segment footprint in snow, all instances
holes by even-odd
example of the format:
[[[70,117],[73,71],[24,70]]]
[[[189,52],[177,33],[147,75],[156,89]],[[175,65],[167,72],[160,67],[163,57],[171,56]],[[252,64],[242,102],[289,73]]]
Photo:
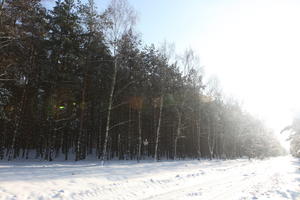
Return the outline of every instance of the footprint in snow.
[[[58,190],[60,191],[56,191],[58,192],[51,197],[53,198],[58,198],[62,199],[63,197],[64,190]]]
[[[203,194],[200,192],[191,192],[193,193],[188,193],[187,196],[193,197],[197,196],[201,196]]]

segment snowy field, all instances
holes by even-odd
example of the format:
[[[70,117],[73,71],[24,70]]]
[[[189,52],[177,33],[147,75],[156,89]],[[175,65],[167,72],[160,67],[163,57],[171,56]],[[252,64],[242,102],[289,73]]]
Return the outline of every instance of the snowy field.
[[[143,162],[138,164],[135,162],[109,162],[103,168],[98,161],[66,162],[0,162],[0,200],[14,199],[19,200],[45,200],[52,199],[56,200],[63,199],[113,200],[164,199],[202,199],[206,200],[265,199],[300,199],[300,160],[290,157],[280,157],[263,160],[254,160],[250,161],[246,160],[210,161],[204,160],[200,161],[169,161],[156,163],[150,162]]]

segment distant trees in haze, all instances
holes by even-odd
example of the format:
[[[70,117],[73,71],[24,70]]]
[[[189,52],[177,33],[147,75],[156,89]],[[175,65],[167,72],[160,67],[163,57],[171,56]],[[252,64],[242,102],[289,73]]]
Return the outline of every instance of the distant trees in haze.
[[[299,114],[294,117],[292,124],[284,128],[281,132],[282,133],[289,131],[290,133],[288,140],[290,140],[290,151],[293,156],[300,157],[300,118]]]
[[[152,157],[157,160],[161,158],[173,159],[206,157],[211,158],[234,158],[244,156],[256,157],[263,156],[274,156],[282,153],[281,147],[261,121],[242,110],[241,106],[234,101],[225,98],[215,80],[204,85],[200,66],[192,50],[187,50],[179,59],[170,59],[166,52],[154,46],[145,46],[134,28],[136,13],[125,0],[112,0],[106,11],[98,13],[94,1],[90,0],[85,4],[69,0],[57,1],[53,9],[46,9],[39,0],[1,0],[0,5],[0,159],[33,158],[52,161],[60,156],[67,160],[82,160],[90,156],[104,160],[117,159],[140,159]]]

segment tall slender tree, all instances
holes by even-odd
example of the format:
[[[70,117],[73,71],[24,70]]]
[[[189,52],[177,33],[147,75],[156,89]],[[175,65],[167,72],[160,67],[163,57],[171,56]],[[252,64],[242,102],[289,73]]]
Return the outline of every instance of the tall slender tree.
[[[107,157],[107,149],[109,136],[110,126],[111,113],[113,104],[113,97],[114,95],[117,76],[119,64],[119,57],[118,46],[121,39],[128,31],[132,29],[135,24],[136,20],[136,16],[133,9],[129,5],[126,0],[112,0],[109,5],[106,13],[107,18],[110,23],[110,25],[107,30],[107,41],[111,51],[113,59],[113,70],[111,78],[111,85],[108,100],[107,114],[106,121],[105,136],[103,150],[102,164]]]

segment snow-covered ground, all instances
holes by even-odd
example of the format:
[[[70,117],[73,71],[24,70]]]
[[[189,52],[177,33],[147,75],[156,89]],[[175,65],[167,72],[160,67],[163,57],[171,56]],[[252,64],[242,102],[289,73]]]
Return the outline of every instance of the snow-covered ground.
[[[32,200],[61,199],[83,199],[112,200],[116,199],[121,200],[156,199],[154,200],[167,199],[198,199],[211,200],[258,199],[300,199],[300,160],[290,157],[280,157],[263,160],[255,160],[249,161],[245,159],[222,161],[209,161],[205,160],[199,161],[170,161],[155,163],[149,161],[137,164],[136,162],[111,162],[102,167],[98,161],[67,162],[0,162],[0,199]]]

